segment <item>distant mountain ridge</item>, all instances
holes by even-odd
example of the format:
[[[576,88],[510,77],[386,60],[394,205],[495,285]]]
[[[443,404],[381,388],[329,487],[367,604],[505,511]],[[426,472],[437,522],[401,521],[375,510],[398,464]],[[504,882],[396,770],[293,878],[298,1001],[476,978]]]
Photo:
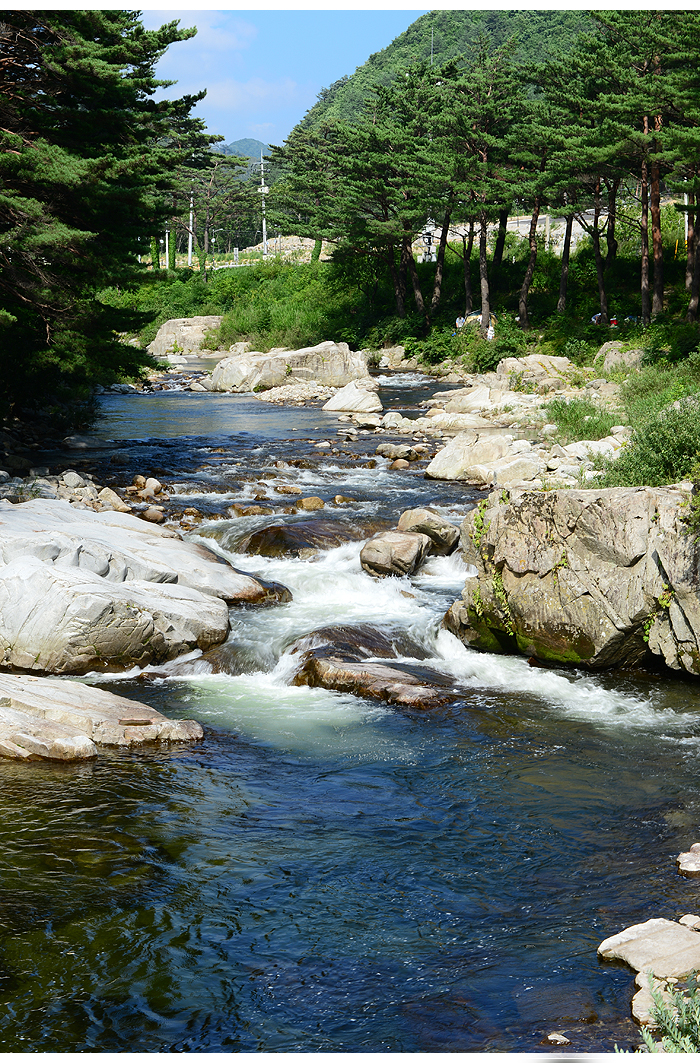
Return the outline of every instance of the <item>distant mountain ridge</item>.
[[[248,158],[259,162],[261,153],[265,156],[269,155],[271,150],[269,146],[258,140],[250,138],[244,138],[225,145],[221,144],[216,146],[214,150],[222,154],[231,156],[235,155]]]
[[[574,10],[435,10],[421,16],[383,50],[374,54],[350,76],[344,76],[320,93],[318,101],[307,113],[298,125],[309,129],[324,121],[342,119],[351,120],[360,114],[365,100],[375,83],[390,85],[400,70],[417,61],[433,61],[438,65],[457,55],[470,53],[483,34],[497,47],[515,35],[517,39],[516,58],[521,61],[542,61],[552,50],[566,50],[581,32],[594,27],[588,12]]]

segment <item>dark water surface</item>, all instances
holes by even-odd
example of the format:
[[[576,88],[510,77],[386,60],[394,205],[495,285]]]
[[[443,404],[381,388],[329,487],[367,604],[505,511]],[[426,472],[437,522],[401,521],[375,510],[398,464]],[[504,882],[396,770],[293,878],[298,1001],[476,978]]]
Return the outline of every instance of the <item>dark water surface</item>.
[[[198,534],[238,565],[287,584],[295,600],[279,608],[232,611],[231,673],[205,674],[197,657],[171,677],[154,669],[120,679],[92,680],[172,715],[199,719],[206,739],[190,746],[111,753],[80,767],[0,763],[1,1048],[5,1051],[473,1051],[533,1052],[552,1029],[566,1033],[574,1051],[608,1051],[640,1041],[628,1016],[634,976],[624,968],[600,964],[595,953],[601,938],[646,918],[698,911],[696,884],[677,875],[673,858],[699,836],[700,701],[696,684],[642,674],[597,676],[528,667],[525,660],[473,653],[438,626],[467,574],[459,559],[437,559],[415,579],[374,581],[359,569],[359,543],[349,543],[310,561],[237,556],[240,532],[270,520],[262,517],[214,521]],[[167,395],[110,397],[98,436],[119,441],[113,450],[164,467],[181,481],[178,490],[246,495],[245,470],[268,471],[283,454],[314,453],[295,437],[323,439],[338,423],[319,411],[271,408],[247,396]],[[455,702],[439,712],[401,712],[347,695],[288,686],[291,665],[284,648],[299,634],[336,622],[370,623],[410,633],[454,682]],[[353,496],[356,518],[393,515],[422,499],[458,518],[473,502],[463,488],[337,461],[315,454],[313,468],[283,472],[310,494]],[[410,406],[423,384],[409,379],[388,400]]]

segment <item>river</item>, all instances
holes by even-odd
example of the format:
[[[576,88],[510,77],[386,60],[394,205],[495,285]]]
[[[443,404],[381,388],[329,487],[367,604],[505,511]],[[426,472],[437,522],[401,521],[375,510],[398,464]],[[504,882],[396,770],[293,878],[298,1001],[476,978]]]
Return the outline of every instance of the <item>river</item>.
[[[241,535],[272,520],[259,516],[212,520],[189,533],[239,566],[289,586],[294,601],[272,608],[232,610],[232,634],[219,656],[225,670],[212,673],[197,654],[173,668],[87,679],[174,716],[197,718],[206,729],[200,745],[109,753],[81,766],[1,764],[0,795],[2,1050],[11,1052],[80,1051],[540,1052],[548,1032],[563,1032],[577,1052],[611,1051],[640,1041],[628,1013],[634,978],[627,969],[597,961],[600,940],[637,921],[698,911],[695,883],[677,876],[673,859],[699,836],[700,701],[697,684],[642,672],[593,675],[469,651],[438,625],[445,609],[459,594],[467,569],[458,557],[433,560],[414,578],[373,580],[359,566],[360,542],[347,543],[306,560],[239,555]],[[314,410],[271,407],[249,396],[167,393],[104,397],[102,420],[85,459],[128,480],[135,470],[159,475],[185,504],[220,512],[263,488],[274,495],[274,476],[301,486],[305,494],[351,496],[353,519],[394,521],[404,508],[429,503],[457,522],[477,497],[462,485],[427,482],[419,471],[389,472],[386,465],[319,452],[312,442],[336,437],[337,418]],[[448,708],[410,713],[347,695],[288,685],[293,666],[285,647],[297,636],[331,623],[371,623],[393,633],[408,633],[455,686]],[[406,408],[436,389],[434,382],[409,375],[381,381],[384,406]],[[378,437],[359,440],[370,456]]]

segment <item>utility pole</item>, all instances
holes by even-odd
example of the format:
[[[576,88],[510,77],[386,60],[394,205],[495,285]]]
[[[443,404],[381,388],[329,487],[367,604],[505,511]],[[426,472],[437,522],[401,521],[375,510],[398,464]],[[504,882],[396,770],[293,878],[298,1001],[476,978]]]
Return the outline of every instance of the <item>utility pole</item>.
[[[260,186],[262,205],[262,224],[263,246],[263,258],[267,258],[268,251],[267,244],[266,222],[265,201],[265,193],[269,191],[264,182],[264,167],[263,154],[261,150],[260,158],[261,168],[261,188]]]
[[[191,192],[190,202],[189,223],[188,250],[188,267],[192,267],[193,247],[193,192]]]

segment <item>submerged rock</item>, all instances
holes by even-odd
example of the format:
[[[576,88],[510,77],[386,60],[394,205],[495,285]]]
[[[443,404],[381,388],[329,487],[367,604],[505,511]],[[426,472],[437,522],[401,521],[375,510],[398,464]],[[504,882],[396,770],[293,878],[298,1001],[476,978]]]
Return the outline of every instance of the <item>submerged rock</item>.
[[[462,526],[462,547],[465,560],[477,568],[477,577],[468,579],[461,599],[448,610],[444,624],[471,647],[498,652],[520,652],[525,656],[600,669],[616,665],[636,665],[649,653],[659,656],[672,668],[700,674],[700,549],[696,536],[687,534],[684,522],[690,486],[651,487],[541,492],[494,492],[467,516]]]
[[[96,757],[99,745],[127,747],[150,742],[199,740],[203,735],[202,726],[195,721],[170,719],[146,705],[82,683],[23,676],[0,675],[0,757],[27,760],[81,760]]]
[[[366,534],[366,529],[348,522],[319,519],[299,521],[274,523],[254,531],[240,539],[235,546],[237,552],[268,557],[287,557],[310,556],[309,551],[313,553],[320,549],[328,549],[339,546],[346,542],[362,540]]]

